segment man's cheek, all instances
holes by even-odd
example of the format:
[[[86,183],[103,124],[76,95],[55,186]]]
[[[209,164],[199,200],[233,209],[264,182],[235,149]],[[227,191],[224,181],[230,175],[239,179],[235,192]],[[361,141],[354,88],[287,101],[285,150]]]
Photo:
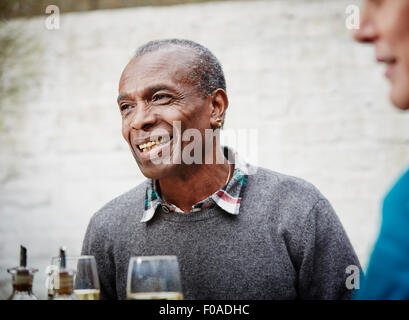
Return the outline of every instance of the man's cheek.
[[[129,143],[129,131],[127,127],[123,124],[122,126],[122,130],[121,130],[123,138]]]

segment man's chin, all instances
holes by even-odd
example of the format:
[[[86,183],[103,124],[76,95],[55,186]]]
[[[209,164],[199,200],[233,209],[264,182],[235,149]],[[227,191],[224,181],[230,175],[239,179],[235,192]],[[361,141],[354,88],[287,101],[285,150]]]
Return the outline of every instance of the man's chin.
[[[138,163],[139,168],[141,172],[146,178],[151,179],[157,180],[165,178],[171,175],[173,171],[170,165],[162,165],[164,164],[159,165],[155,165],[151,163],[149,166],[143,166]]]

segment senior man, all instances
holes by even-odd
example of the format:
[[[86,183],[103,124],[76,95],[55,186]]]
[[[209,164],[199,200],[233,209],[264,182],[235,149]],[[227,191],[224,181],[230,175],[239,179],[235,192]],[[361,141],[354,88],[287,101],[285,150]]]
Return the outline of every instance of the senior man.
[[[317,189],[308,182],[245,163],[236,152],[219,146],[219,130],[223,124],[228,104],[225,80],[220,63],[208,49],[194,42],[186,40],[171,39],[150,42],[139,48],[124,70],[120,79],[118,103],[122,118],[122,132],[141,171],[148,178],[144,182],[108,203],[92,217],[84,240],[82,254],[95,255],[100,279],[102,299],[126,299],[126,284],[128,263],[131,256],[177,255],[180,265],[184,299],[346,299],[350,297],[352,287],[347,285],[351,266],[361,267],[347,236],[331,205]]]

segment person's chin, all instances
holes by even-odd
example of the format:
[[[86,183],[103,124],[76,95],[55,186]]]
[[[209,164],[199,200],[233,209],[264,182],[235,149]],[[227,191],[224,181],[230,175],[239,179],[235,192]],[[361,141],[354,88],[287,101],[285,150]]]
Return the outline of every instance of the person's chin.
[[[171,167],[171,165],[161,164],[153,164],[153,163],[142,165],[138,163],[139,168],[142,174],[147,178],[156,180],[165,178],[170,175],[173,171]]]
[[[396,84],[392,84],[390,95],[391,100],[394,105],[395,106],[399,109],[402,110],[409,110],[409,92],[408,87],[404,86],[401,82]]]

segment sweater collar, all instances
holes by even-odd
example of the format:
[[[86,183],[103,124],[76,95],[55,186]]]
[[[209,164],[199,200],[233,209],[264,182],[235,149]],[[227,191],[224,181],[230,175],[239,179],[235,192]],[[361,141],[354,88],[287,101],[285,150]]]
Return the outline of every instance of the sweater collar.
[[[229,155],[228,159],[232,159],[235,166],[232,177],[227,184],[204,200],[192,206],[191,210],[189,214],[200,211],[205,208],[216,205],[227,212],[234,215],[238,215],[242,198],[247,182],[249,171],[249,164],[242,159],[238,154],[228,147],[224,147],[225,156]],[[156,186],[156,180],[149,179],[147,184],[143,217],[142,217],[141,222],[147,222],[151,220],[155,214],[157,208],[160,206],[167,212],[178,212],[182,213],[183,211],[176,206],[165,202],[159,195]]]

